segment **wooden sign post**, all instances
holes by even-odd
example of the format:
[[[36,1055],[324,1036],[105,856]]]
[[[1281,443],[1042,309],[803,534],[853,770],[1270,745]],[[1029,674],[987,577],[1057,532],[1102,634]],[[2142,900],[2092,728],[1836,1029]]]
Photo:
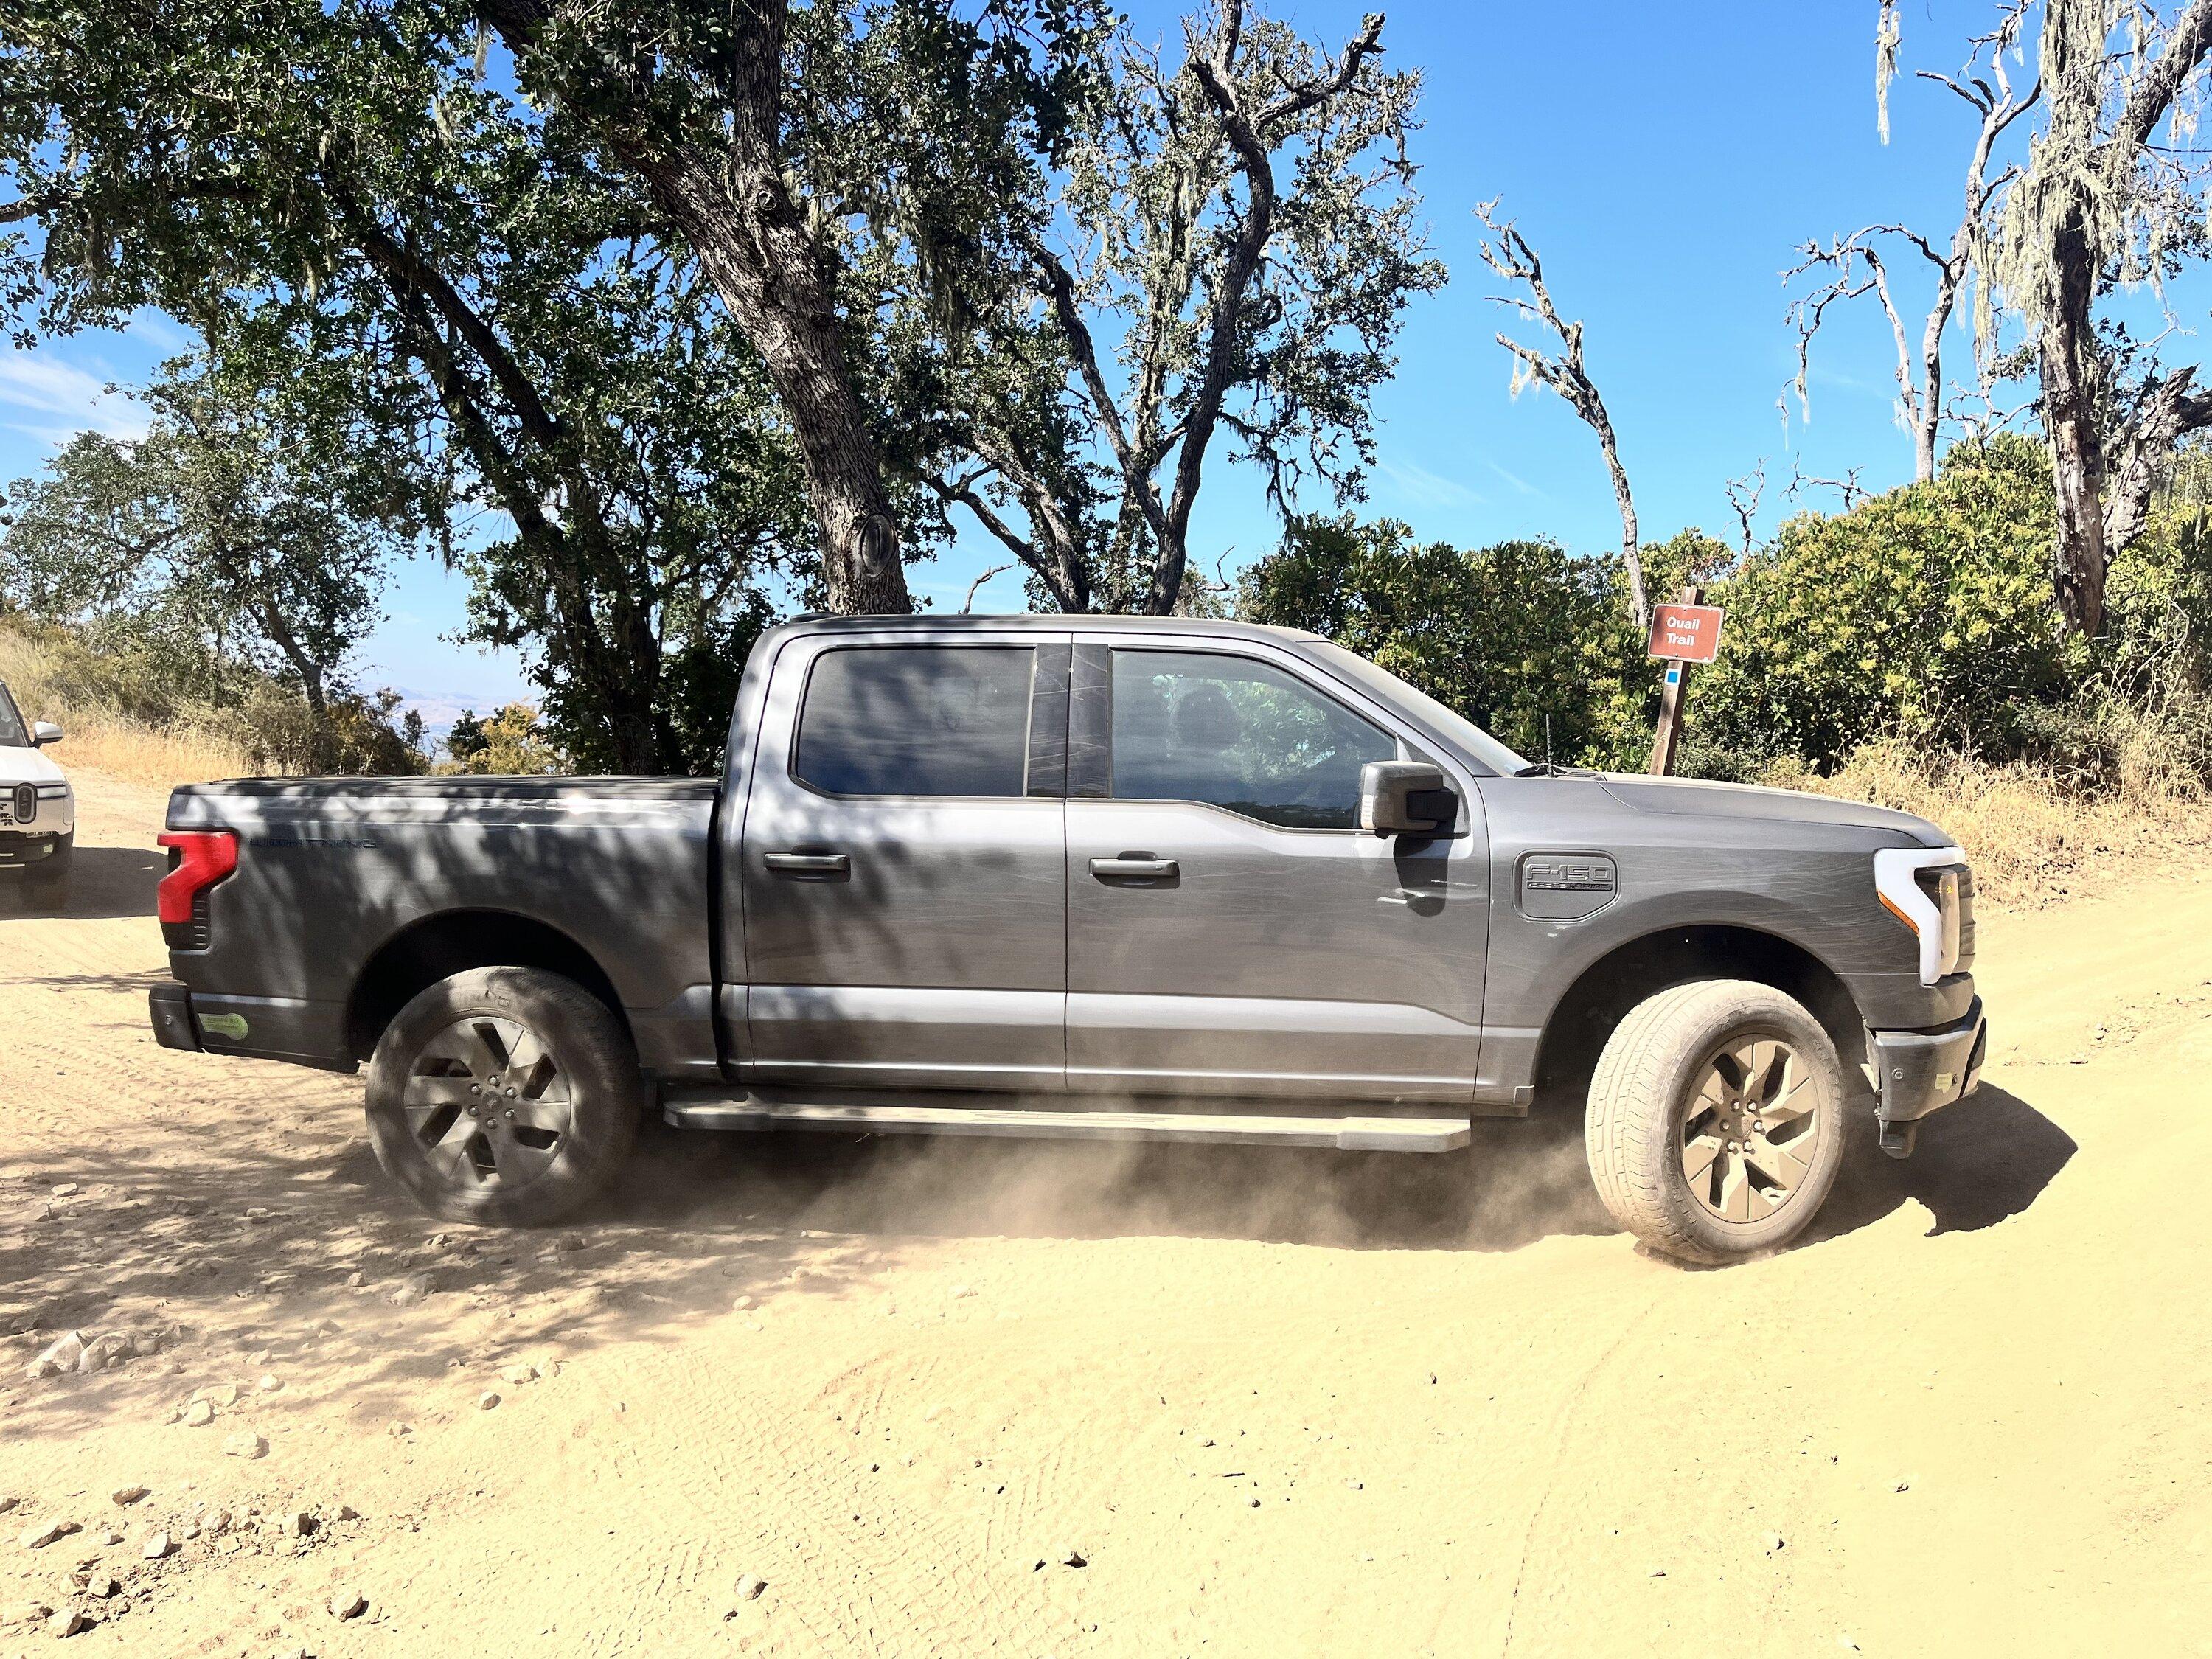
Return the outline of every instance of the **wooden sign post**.
[[[1710,663],[1715,659],[1723,615],[1723,609],[1702,605],[1703,588],[1685,585],[1678,602],[1655,607],[1648,647],[1649,655],[1666,662],[1662,706],[1649,769],[1651,775],[1664,776],[1671,773],[1679,738],[1688,666],[1693,663]]]

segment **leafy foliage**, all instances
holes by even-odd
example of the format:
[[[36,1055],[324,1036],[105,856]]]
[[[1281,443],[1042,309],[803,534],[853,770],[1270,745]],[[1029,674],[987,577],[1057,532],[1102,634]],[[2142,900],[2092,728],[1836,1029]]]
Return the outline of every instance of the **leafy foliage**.
[[[2053,495],[2047,453],[2032,440],[2002,436],[1951,451],[1936,478],[1875,497],[1836,517],[1800,516],[1742,561],[1695,530],[1642,550],[1656,595],[1695,582],[1729,612],[1717,662],[1693,673],[1681,765],[1686,773],[1753,781],[1778,763],[1829,770],[1868,742],[1883,738],[1995,761],[2033,757],[2086,787],[2163,765],[2177,776],[2212,777],[2212,512],[2203,504],[2212,462],[2189,458],[2149,531],[2115,562],[2107,635],[2094,642],[2063,629],[2049,583]],[[1403,525],[1304,520],[1247,574],[1239,614],[1327,634],[1446,702],[1525,754],[1541,754],[1547,714],[1558,759],[1640,769],[1656,712],[1657,671],[1626,621],[1619,556],[1572,556],[1552,543],[1515,542],[1473,551],[1414,542]]]
[[[1444,268],[1428,253],[1407,143],[1418,127],[1419,73],[1383,73],[1375,65],[1381,19],[1333,58],[1287,26],[1229,0],[1189,17],[1179,63],[1122,26],[1103,46],[1103,76],[1070,107],[1064,167],[1028,183],[1036,217],[1019,240],[964,266],[957,306],[927,314],[920,358],[939,379],[932,476],[944,502],[979,521],[1030,573],[1033,599],[1061,611],[1170,611],[1187,599],[1188,529],[1210,449],[1225,434],[1232,459],[1260,468],[1271,500],[1286,511],[1316,486],[1340,503],[1359,498],[1372,453],[1371,395],[1395,368],[1394,347],[1406,305],[1443,283]]]
[[[571,763],[540,724],[537,709],[526,703],[512,703],[482,719],[467,710],[456,720],[446,744],[450,760],[434,769],[448,775],[547,775],[568,771]]]
[[[1692,708],[1700,738],[1741,750],[1793,752],[1827,765],[1874,735],[1890,732],[1996,753],[2018,745],[2017,706],[2058,700],[2081,666],[2064,641],[2051,601],[2047,565],[2054,525],[2048,460],[2038,445],[2002,437],[1985,447],[1954,447],[1935,479],[1871,499],[1844,515],[1793,519],[1713,596],[1729,612],[1720,660],[1697,677]]]
[[[1237,611],[1246,618],[1322,633],[1447,703],[1522,754],[1541,757],[1548,751],[1566,761],[1605,750],[1626,682],[1614,568],[1607,560],[1577,558],[1550,541],[1515,541],[1466,551],[1443,543],[1415,544],[1407,526],[1391,520],[1360,526],[1347,516],[1293,522],[1280,549],[1247,571]]]
[[[398,712],[397,693],[333,689],[319,718],[307,708],[295,684],[269,678],[236,658],[214,656],[173,611],[108,613],[78,629],[0,610],[0,643],[18,663],[10,680],[18,693],[73,722],[83,719],[143,738],[176,737],[209,765],[283,774],[410,775],[423,770],[420,721]],[[85,735],[73,724],[72,738]]]
[[[7,296],[25,334],[117,322],[146,305],[185,319],[268,385],[321,373],[392,494],[474,577],[473,636],[523,649],[580,758],[642,772],[680,763],[703,737],[681,690],[757,609],[750,587],[769,570],[805,567],[812,554],[798,464],[758,354],[726,321],[713,290],[639,205],[637,186],[558,113],[538,111],[484,75],[471,15],[417,0],[274,0],[246,9],[208,0],[33,0],[0,41],[0,167],[18,193],[2,217],[35,221],[39,236],[15,235]]]
[[[0,589],[15,606],[44,619],[82,625],[106,617],[133,617],[141,631],[284,679],[305,699],[310,751],[326,749],[334,765],[343,743],[331,696],[355,646],[374,623],[383,574],[416,529],[378,474],[362,465],[313,373],[283,385],[264,386],[202,357],[175,362],[144,396],[155,416],[149,432],[134,442],[82,432],[35,478],[18,485],[0,556]]]

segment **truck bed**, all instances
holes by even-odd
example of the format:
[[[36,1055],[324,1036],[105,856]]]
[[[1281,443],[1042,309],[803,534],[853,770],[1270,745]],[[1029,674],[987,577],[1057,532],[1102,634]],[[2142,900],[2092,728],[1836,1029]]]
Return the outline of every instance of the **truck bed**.
[[[183,787],[173,792],[167,822],[170,830],[229,829],[238,836],[237,871],[202,896],[198,938],[171,939],[177,975],[192,990],[195,1008],[244,1022],[244,1035],[229,1039],[202,1022],[210,1048],[346,1067],[367,1057],[355,1036],[363,994],[374,997],[374,961],[407,951],[465,951],[473,912],[486,912],[485,927],[539,928],[550,947],[587,941],[649,1062],[713,1076],[710,853],[718,787],[713,779],[470,777],[246,779]],[[351,991],[363,962],[373,963],[368,989]]]

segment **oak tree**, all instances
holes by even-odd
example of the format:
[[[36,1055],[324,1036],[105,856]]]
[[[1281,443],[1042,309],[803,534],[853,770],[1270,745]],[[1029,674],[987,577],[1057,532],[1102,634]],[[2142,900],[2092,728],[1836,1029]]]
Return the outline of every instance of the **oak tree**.
[[[1390,373],[1405,307],[1445,280],[1443,265],[1428,253],[1407,144],[1418,128],[1419,73],[1383,71],[1380,15],[1334,52],[1233,0],[1187,17],[1179,51],[1170,52],[1122,26],[1104,46],[1106,77],[1073,104],[1063,167],[1041,179],[1040,207],[1018,244],[971,266],[950,308],[919,292],[907,309],[928,345],[916,355],[940,384],[933,485],[945,504],[979,524],[1030,576],[1032,597],[1060,611],[1166,613],[1208,601],[1191,563],[1190,528],[1208,463],[1221,453],[1258,467],[1270,500],[1285,511],[1316,486],[1341,502],[1359,496],[1372,454],[1372,394]]]

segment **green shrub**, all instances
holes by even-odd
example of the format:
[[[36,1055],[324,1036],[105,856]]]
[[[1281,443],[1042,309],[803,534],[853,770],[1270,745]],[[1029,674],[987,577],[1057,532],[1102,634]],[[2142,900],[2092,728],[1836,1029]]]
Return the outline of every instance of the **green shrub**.
[[[2007,436],[1984,447],[1954,449],[1937,478],[1871,499],[1833,518],[1807,514],[1790,520],[1710,596],[1728,610],[1720,659],[1693,679],[1692,718],[1699,747],[1751,755],[1795,752],[1826,769],[1862,743],[1887,732],[1996,756],[2018,752],[2026,736],[2021,708],[2063,702],[2087,665],[2079,644],[2063,636],[2052,598],[2049,556],[2055,529],[2048,465],[2039,447]]]
[[[1937,478],[1877,496],[1836,516],[1800,515],[1743,561],[1695,529],[1641,550],[1650,593],[1661,599],[1694,582],[1728,612],[1718,661],[1693,673],[1678,769],[1686,775],[1749,782],[1796,767],[1829,772],[1864,744],[1886,739],[1993,763],[2037,762],[2069,787],[2169,794],[2201,788],[2212,769],[2212,452],[2188,457],[2148,532],[2112,563],[2106,636],[2088,642],[2061,630],[2050,576],[2054,517],[2047,453],[2038,441],[2005,435],[1949,453]],[[1247,573],[1238,614],[1323,633],[1439,697],[1527,755],[1543,755],[1547,714],[1557,758],[1640,770],[1657,714],[1659,675],[1630,618],[1619,556],[1572,556],[1552,541],[1515,541],[1472,551],[1414,541],[1402,523],[1355,524],[1347,517],[1293,523],[1281,548]]]
[[[508,703],[490,715],[480,718],[465,710],[453,726],[446,744],[451,759],[434,769],[441,775],[550,775],[570,770],[568,757],[545,731],[537,709],[526,702]]]
[[[0,629],[28,647],[24,661],[35,664],[36,683],[17,687],[25,695],[112,723],[159,732],[190,733],[228,747],[256,771],[293,775],[325,769],[350,775],[420,774],[425,766],[419,747],[401,730],[397,693],[337,691],[327,698],[327,728],[319,747],[315,720],[297,688],[246,665],[210,654],[195,635],[172,630],[161,612],[108,618],[81,629],[0,615]]]
[[[1472,551],[1413,541],[1407,526],[1391,520],[1358,526],[1347,517],[1295,521],[1280,548],[1246,572],[1237,611],[1242,617],[1322,633],[1443,701],[1528,757],[1544,756],[1547,716],[1553,754],[1565,761],[1602,745],[1623,694],[1620,643],[1610,622],[1617,604],[1614,571],[1602,561],[1575,558],[1550,541],[1512,541]]]

